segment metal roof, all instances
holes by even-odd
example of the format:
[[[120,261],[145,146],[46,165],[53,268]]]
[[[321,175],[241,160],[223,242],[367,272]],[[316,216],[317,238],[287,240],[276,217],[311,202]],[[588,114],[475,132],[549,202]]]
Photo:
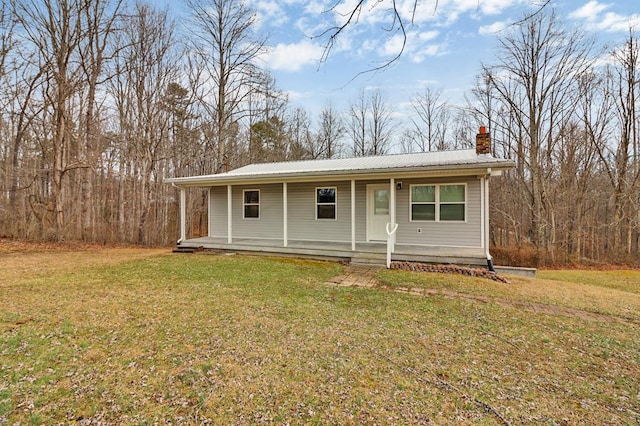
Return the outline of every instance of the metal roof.
[[[225,173],[167,179],[166,183],[172,183],[178,186],[195,186],[233,183],[282,180],[297,180],[301,178],[346,177],[354,175],[381,175],[402,172],[428,172],[476,169],[480,168],[485,169],[504,170],[515,167],[514,161],[496,158],[488,154],[476,154],[475,149],[444,151],[376,156],[319,160],[313,160],[252,164]]]

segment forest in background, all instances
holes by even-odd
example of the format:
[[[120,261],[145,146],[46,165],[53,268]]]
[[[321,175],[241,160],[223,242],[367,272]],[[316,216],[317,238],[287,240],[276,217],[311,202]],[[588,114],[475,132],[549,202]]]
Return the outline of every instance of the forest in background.
[[[489,127],[494,155],[515,160],[517,168],[491,181],[491,239],[497,251],[521,264],[519,253],[528,253],[527,264],[614,262],[638,263],[640,240],[640,164],[638,140],[639,48],[636,31],[630,28],[625,42],[618,46],[600,46],[580,32],[568,29],[552,9],[546,8],[500,33],[496,55],[483,64],[465,105],[450,105],[437,87],[428,87],[411,99],[412,115],[400,121],[381,90],[362,91],[343,112],[329,104],[316,116],[292,104],[259,60],[269,43],[256,29],[256,14],[239,0],[186,0],[192,18],[181,30],[165,11],[147,3],[128,4],[120,0],[1,0],[0,24],[0,236],[32,240],[159,245],[174,243],[178,237],[178,190],[162,181],[170,177],[217,173],[255,162],[329,158],[466,148],[472,146],[479,125]],[[206,234],[206,192],[189,190],[187,223],[190,236]]]

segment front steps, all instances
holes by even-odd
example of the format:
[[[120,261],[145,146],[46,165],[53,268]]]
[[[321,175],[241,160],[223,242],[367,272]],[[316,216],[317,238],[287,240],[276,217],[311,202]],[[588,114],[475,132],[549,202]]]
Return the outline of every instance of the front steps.
[[[351,256],[350,265],[371,266],[382,266],[386,267],[386,254],[370,253],[362,253],[355,256]]]

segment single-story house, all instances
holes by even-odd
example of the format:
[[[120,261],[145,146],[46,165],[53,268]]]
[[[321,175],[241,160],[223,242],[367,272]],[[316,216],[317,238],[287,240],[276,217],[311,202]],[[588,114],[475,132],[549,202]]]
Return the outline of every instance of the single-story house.
[[[218,174],[174,178],[167,181],[180,189],[180,237],[177,248],[203,248],[344,259],[356,262],[384,262],[388,252],[393,260],[492,266],[489,250],[489,178],[515,166],[513,161],[493,157],[489,151],[489,134],[482,128],[477,136],[475,149],[334,159],[254,164]],[[208,237],[188,238],[186,234],[186,188],[199,187],[208,188]]]

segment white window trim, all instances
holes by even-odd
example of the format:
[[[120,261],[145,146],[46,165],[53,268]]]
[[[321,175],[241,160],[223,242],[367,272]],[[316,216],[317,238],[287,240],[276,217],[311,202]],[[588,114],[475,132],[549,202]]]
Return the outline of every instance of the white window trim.
[[[260,220],[261,216],[261,193],[260,189],[244,189],[242,195],[242,199],[243,207],[242,212],[243,216],[243,220]],[[253,206],[255,205],[259,206],[258,207],[258,216],[257,218],[251,217],[246,217],[245,214],[245,206]],[[246,203],[245,200],[246,200],[245,195],[246,192],[254,192],[257,191],[258,193],[258,203]]]
[[[438,184],[432,183],[414,184],[410,185],[409,192],[409,222],[430,223],[436,222],[451,223],[466,223],[468,218],[468,198],[467,183],[463,182],[458,183],[448,183]],[[464,202],[447,202],[441,204],[464,204],[464,220],[440,220],[440,187],[445,186],[458,186],[460,185],[464,186]],[[435,204],[435,220],[414,220],[412,217],[412,204]],[[435,186],[435,202],[431,203],[423,202],[418,202],[414,203],[412,200],[412,196],[413,192],[412,188],[419,186]]]
[[[321,186],[319,187],[315,187],[314,193],[315,203],[314,210],[315,220],[324,221],[331,221],[329,220],[337,221],[338,211],[338,195],[337,186]],[[331,203],[318,203],[318,189],[333,189],[335,194],[335,202]],[[331,219],[325,218],[318,218],[318,205],[335,205],[335,217]]]

